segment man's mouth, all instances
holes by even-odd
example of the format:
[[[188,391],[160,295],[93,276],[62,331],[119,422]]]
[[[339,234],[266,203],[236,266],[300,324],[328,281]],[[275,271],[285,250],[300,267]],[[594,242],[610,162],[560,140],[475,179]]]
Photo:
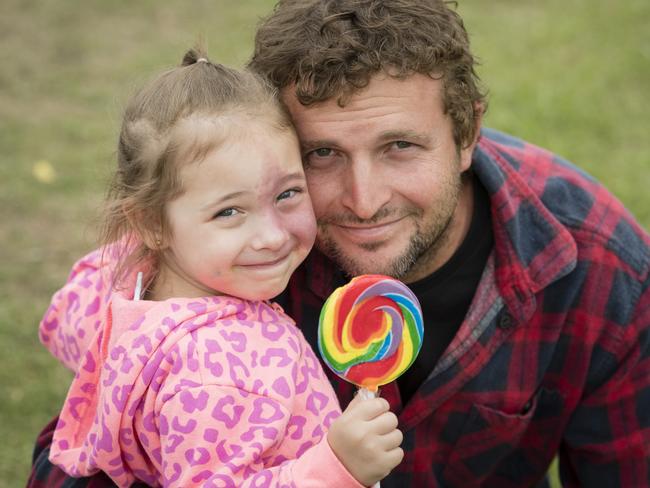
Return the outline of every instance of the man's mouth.
[[[332,222],[328,225],[335,228],[346,236],[351,240],[357,242],[362,242],[382,240],[386,239],[390,233],[394,231],[399,225],[404,217],[377,223],[360,224],[352,223],[340,223]]]

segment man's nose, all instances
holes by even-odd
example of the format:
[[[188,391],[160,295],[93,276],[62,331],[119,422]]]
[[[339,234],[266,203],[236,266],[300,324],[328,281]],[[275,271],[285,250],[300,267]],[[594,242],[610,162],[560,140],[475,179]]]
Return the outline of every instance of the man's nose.
[[[378,165],[374,165],[370,158],[360,158],[350,162],[348,169],[344,176],[345,180],[342,185],[343,191],[342,204],[357,216],[358,218],[366,220],[371,218],[390,201],[390,192],[389,181],[386,181],[387,176],[381,173],[381,169]]]
[[[256,250],[261,250],[265,249],[272,250],[278,250],[286,243],[290,236],[288,231],[282,219],[274,211],[270,211],[261,216],[256,223],[256,231],[251,241],[251,247]]]

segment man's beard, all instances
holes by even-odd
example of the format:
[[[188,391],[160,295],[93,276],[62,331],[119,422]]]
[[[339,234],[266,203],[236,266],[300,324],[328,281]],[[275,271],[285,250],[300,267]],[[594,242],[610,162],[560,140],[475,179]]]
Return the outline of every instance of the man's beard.
[[[423,210],[411,207],[401,212],[393,212],[383,209],[370,219],[364,220],[348,215],[319,220],[318,229],[317,247],[351,277],[363,274],[381,274],[400,279],[413,274],[428,265],[448,240],[455,209],[458,204],[461,187],[461,178],[456,176],[455,181],[448,181],[444,188],[442,197],[434,203],[438,206],[426,223],[421,221]],[[389,261],[370,260],[361,261],[354,258],[339,247],[326,230],[329,225],[344,225],[350,223],[372,225],[389,216],[402,214],[403,218],[410,219],[416,227],[405,250]],[[373,242],[359,247],[368,252],[376,251],[383,246],[385,242]]]

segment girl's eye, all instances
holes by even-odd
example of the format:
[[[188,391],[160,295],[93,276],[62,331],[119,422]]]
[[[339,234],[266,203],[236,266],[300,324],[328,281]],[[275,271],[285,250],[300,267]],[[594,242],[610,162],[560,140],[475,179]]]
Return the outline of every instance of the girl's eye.
[[[216,213],[213,217],[214,218],[226,218],[235,216],[235,215],[240,212],[236,209],[234,208],[226,208]]]
[[[297,188],[293,188],[282,192],[277,198],[277,200],[283,200],[288,199],[293,197],[297,194],[301,192],[301,190]]]

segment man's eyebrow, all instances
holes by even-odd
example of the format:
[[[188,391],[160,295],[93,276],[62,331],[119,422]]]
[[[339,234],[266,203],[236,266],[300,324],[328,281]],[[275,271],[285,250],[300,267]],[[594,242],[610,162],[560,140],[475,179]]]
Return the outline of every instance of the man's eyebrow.
[[[432,142],[432,139],[430,135],[417,132],[410,130],[394,130],[390,131],[386,131],[381,133],[378,140],[387,142],[392,141],[397,141],[402,140],[419,143],[420,144],[428,144]]]
[[[413,142],[424,145],[430,144],[432,142],[432,138],[430,135],[410,130],[393,130],[380,133],[378,140],[380,142],[386,142],[404,140]],[[301,141],[300,145],[302,152],[308,152],[320,148],[336,148],[337,144],[331,140],[326,140],[315,140]]]

